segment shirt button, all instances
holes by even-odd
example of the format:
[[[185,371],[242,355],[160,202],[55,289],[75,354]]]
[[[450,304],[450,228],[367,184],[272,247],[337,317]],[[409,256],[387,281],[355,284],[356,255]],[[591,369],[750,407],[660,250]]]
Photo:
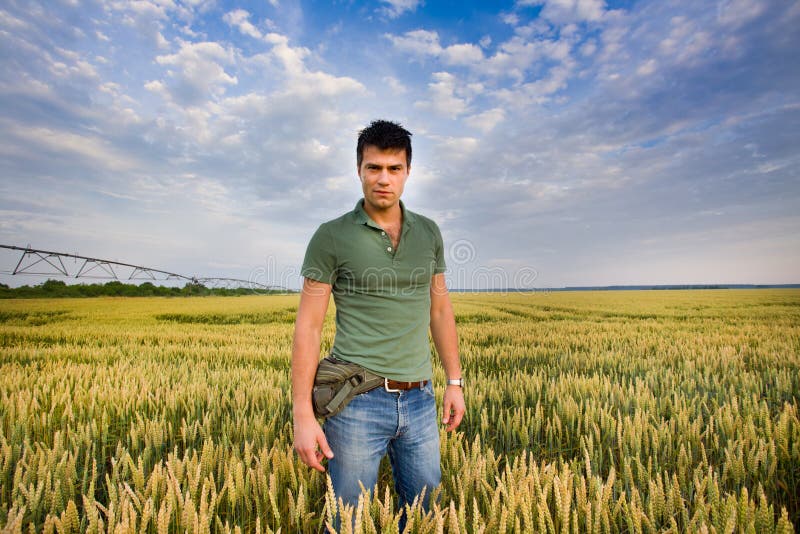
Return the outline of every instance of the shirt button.
[[[381,235],[384,236],[386,235],[385,231],[383,231],[382,230]]]
[[[387,251],[391,252],[392,251],[392,247],[387,247]]]

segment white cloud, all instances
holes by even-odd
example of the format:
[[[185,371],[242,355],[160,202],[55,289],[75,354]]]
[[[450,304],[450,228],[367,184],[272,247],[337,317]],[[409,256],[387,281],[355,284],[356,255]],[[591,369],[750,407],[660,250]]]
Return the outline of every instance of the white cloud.
[[[422,0],[382,0],[382,4],[386,4],[380,11],[390,18],[396,18],[407,12],[413,12],[423,3]]]
[[[156,80],[152,80],[145,83],[144,86],[147,90],[160,95],[163,97],[168,97],[169,93],[165,85],[160,81]]]
[[[288,80],[286,89],[289,93],[294,92],[299,96],[316,94],[327,96],[334,96],[349,93],[360,94],[366,90],[361,83],[351,77],[341,76],[335,76],[322,71],[310,71],[305,64],[306,58],[310,56],[311,51],[304,47],[296,47],[290,46],[288,37],[275,33],[269,33],[264,37],[265,41],[273,45],[269,55],[278,60],[284,69],[284,73]]]
[[[437,56],[443,51],[439,41],[438,33],[420,29],[407,32],[401,36],[386,34],[386,36],[398,50],[410,53],[419,56]]]
[[[17,30],[29,27],[28,23],[12,15],[4,10],[0,10],[0,27]]]
[[[167,17],[167,8],[174,7],[174,5],[171,1],[163,2],[156,2],[145,0],[137,0],[130,2],[116,2],[111,5],[122,7],[138,15],[166,19]]]
[[[270,53],[282,63],[287,73],[291,76],[301,76],[306,70],[304,62],[305,58],[310,55],[310,49],[303,47],[295,47],[289,46],[289,39],[284,35],[276,33],[270,33],[265,36],[265,40],[274,46]]]
[[[155,39],[155,44],[157,48],[161,49],[165,49],[169,48],[170,43],[163,35],[161,32],[156,32],[154,37]]]
[[[504,88],[495,92],[495,96],[507,107],[522,111],[533,106],[542,105],[553,101],[555,93],[566,89],[571,72],[570,68],[563,66],[559,66],[551,68],[546,75],[534,81],[522,84],[510,89]]]
[[[437,72],[432,75],[433,82],[429,83],[430,100],[418,102],[414,105],[420,109],[428,110],[438,115],[444,116],[453,119],[466,112],[469,104],[467,99],[463,97],[463,89],[459,88],[457,78],[448,72]]]
[[[121,86],[114,82],[106,82],[102,83],[97,87],[100,91],[108,94],[114,97],[119,97],[121,94]]]
[[[165,21],[169,21],[171,11],[182,16],[187,16],[186,8],[177,5],[170,0],[159,1],[143,0],[137,0],[128,2],[116,0],[109,3],[108,7],[123,14],[122,20],[123,24],[134,28],[154,46],[160,49],[164,49],[168,46],[168,42],[161,32],[164,28]]]
[[[78,60],[69,65],[59,61],[53,61],[50,65],[50,70],[56,77],[71,77],[80,78],[88,80],[95,80],[99,79],[98,75],[93,65],[84,60]]]
[[[575,22],[598,22],[603,18],[605,11],[605,4],[604,0],[520,0],[516,3],[518,7],[532,6],[543,6],[540,16],[555,23],[563,24],[567,24]]]
[[[737,28],[762,14],[767,7],[767,3],[757,0],[723,0],[717,3],[717,20],[723,25],[733,28]]]
[[[234,60],[234,50],[224,48],[217,42],[182,42],[179,51],[174,54],[157,56],[156,60],[157,64],[175,68],[168,71],[169,76],[175,80],[175,85],[170,92],[172,100],[189,104],[204,101],[211,96],[219,96],[225,93],[225,86],[236,85],[238,81],[236,77],[228,74],[222,64],[231,64]]]
[[[228,12],[223,17],[223,19],[226,23],[239,29],[240,32],[256,39],[261,39],[263,34],[251,23],[249,21],[249,14],[246,10],[240,9]]]
[[[519,18],[516,14],[512,13],[501,14],[501,20],[506,24],[512,26],[516,26],[519,22]]]
[[[240,51],[222,47],[218,42],[185,43],[177,54],[157,57],[159,64],[170,68],[164,80],[151,80],[145,84],[145,89],[171,103],[170,114],[160,117],[153,126],[151,137],[172,144],[180,140],[201,146],[212,153],[234,149],[239,156],[238,165],[260,165],[271,156],[300,150],[310,161],[339,156],[330,143],[329,124],[339,127],[346,116],[337,109],[351,97],[367,93],[365,87],[353,78],[333,75],[322,70],[310,70],[305,63],[312,53],[307,48],[291,46],[288,37],[274,32],[262,37],[269,50],[249,57],[243,56]],[[249,76],[254,72],[270,83],[270,90],[254,90],[241,94],[233,94],[240,76]],[[288,178],[297,172],[297,163],[289,160],[281,163],[283,169],[279,174]],[[299,126],[310,122],[317,124],[324,132]],[[230,17],[232,23],[244,21],[247,15],[240,14]],[[314,143],[308,145],[308,135],[317,132]],[[272,163],[271,170],[279,168]]]
[[[655,72],[657,66],[657,62],[653,59],[649,59],[638,67],[636,72],[641,76],[647,76]]]
[[[286,94],[293,94],[297,96],[312,96],[316,95],[333,97],[336,96],[349,94],[354,95],[364,93],[365,89],[363,85],[355,79],[348,77],[339,77],[321,71],[305,72],[291,81]]]
[[[94,135],[83,135],[63,130],[4,122],[2,129],[10,138],[6,143],[20,142],[19,148],[26,151],[30,157],[36,152],[45,152],[53,154],[57,157],[69,157],[78,156],[84,165],[91,167],[99,167],[113,171],[127,171],[138,167],[138,163],[129,156],[115,148],[110,142]]]
[[[580,48],[580,53],[585,57],[589,57],[595,54],[597,47],[597,42],[591,39],[585,42]]]
[[[224,223],[234,223],[247,222],[237,200],[233,195],[231,190],[218,179],[199,176],[189,176],[184,185],[188,193],[187,197],[200,206],[201,212],[208,213],[211,219]]]
[[[495,126],[505,119],[505,111],[501,108],[493,108],[465,118],[464,122],[468,125],[481,131],[487,133],[495,128]]]
[[[530,41],[519,36],[514,36],[500,46],[497,52],[481,64],[477,65],[476,69],[486,75],[498,77],[510,77],[522,80],[527,72],[534,66],[537,61],[546,60],[561,62],[568,61],[570,56],[570,42],[558,40],[540,40]]]
[[[382,82],[387,86],[388,86],[392,93],[399,95],[407,93],[407,89],[399,80],[392,76],[386,76],[382,78]]]
[[[432,134],[431,138],[434,142],[437,148],[437,153],[441,153],[447,161],[462,160],[472,156],[479,145],[479,139],[472,137],[436,136]]]
[[[543,39],[531,40],[517,34],[498,46],[495,55],[486,57],[480,47],[471,43],[461,43],[443,47],[436,32],[419,29],[407,32],[402,35],[386,35],[396,49],[420,58],[433,57],[439,59],[443,65],[450,67],[464,66],[478,75],[499,78],[510,78],[522,81],[537,61],[553,61],[567,64],[571,63],[570,53],[573,39]]]
[[[438,33],[419,29],[407,32],[401,36],[386,34],[386,36],[398,50],[420,57],[432,56],[440,58],[443,63],[454,66],[459,65],[474,65],[484,60],[483,52],[480,47],[470,43],[463,43],[442,47],[440,43]]]
[[[711,52],[712,36],[707,32],[697,28],[696,22],[682,16],[676,16],[671,19],[671,29],[668,36],[661,40],[659,47],[661,54],[674,63],[686,63],[698,60],[704,55]]]
[[[472,44],[457,44],[446,47],[441,54],[442,60],[445,64],[452,65],[464,65],[466,66],[479,64],[484,58],[481,48]]]
[[[356,179],[351,175],[341,175],[339,176],[330,177],[325,180],[325,185],[326,189],[333,191],[346,191],[349,189],[351,189]]]

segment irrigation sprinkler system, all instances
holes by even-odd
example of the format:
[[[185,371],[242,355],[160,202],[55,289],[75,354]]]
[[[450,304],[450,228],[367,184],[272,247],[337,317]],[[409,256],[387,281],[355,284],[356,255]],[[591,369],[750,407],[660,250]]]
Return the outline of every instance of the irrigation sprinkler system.
[[[278,290],[287,291],[284,287],[267,285],[244,279],[220,277],[205,277],[189,276],[158,269],[128,263],[73,254],[0,244],[0,248],[21,251],[21,256],[13,271],[2,271],[3,274],[19,275],[59,276],[71,278],[86,278],[116,280],[120,281],[133,280],[163,281],[172,280],[181,280],[210,287],[232,289],[244,287],[252,289]],[[68,258],[82,261],[79,267],[71,273],[64,261]]]

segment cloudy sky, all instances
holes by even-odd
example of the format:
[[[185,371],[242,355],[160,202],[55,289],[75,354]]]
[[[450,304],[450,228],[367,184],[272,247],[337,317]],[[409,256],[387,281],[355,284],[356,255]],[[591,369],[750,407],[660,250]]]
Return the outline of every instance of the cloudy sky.
[[[788,0],[621,0],[528,0],[485,2],[417,0],[348,1],[98,0],[4,0],[0,9],[0,243],[113,259],[189,274],[240,277],[295,287],[306,243],[319,224],[352,208],[360,195],[354,151],[357,131],[374,118],[396,119],[413,132],[414,158],[404,197],[407,207],[437,220],[444,235],[451,287],[600,285],[650,283],[800,283],[800,31],[800,2]],[[20,255],[0,252],[0,270],[13,269]],[[1,274],[0,280],[13,286],[42,280]]]

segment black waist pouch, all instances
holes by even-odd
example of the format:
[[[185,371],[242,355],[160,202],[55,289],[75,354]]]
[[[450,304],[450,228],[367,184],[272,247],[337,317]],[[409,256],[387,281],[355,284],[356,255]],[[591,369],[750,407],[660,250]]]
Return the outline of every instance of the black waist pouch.
[[[371,390],[384,384],[384,378],[372,372],[357,364],[342,360],[331,355],[321,360],[318,365],[312,392],[312,401],[315,415],[323,419],[337,414],[357,395]]]

